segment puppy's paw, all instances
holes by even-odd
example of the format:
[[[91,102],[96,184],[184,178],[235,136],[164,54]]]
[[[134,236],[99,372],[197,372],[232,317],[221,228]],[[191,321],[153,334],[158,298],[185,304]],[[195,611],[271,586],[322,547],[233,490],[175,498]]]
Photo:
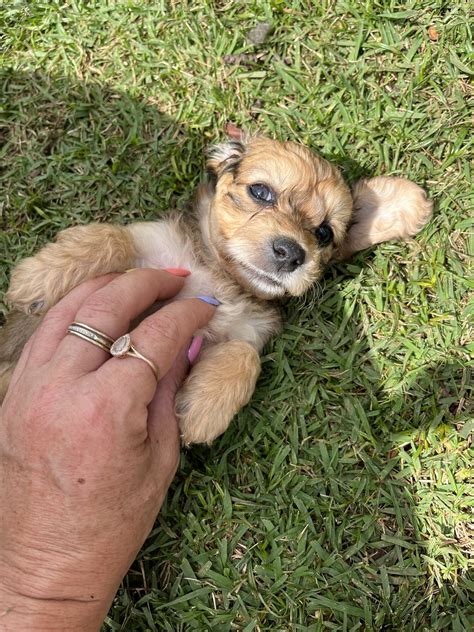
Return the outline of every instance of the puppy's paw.
[[[414,236],[420,231],[432,215],[432,202],[428,199],[424,190],[415,183],[403,178],[380,176],[358,182],[353,189],[354,209],[353,224],[349,230],[346,240],[341,249],[341,254],[345,257],[378,243],[395,240],[404,240]]]
[[[186,385],[177,396],[176,405],[176,411],[178,416],[182,441],[184,445],[188,446],[192,444],[201,443],[210,445],[216,438],[226,430],[238,409],[228,406],[224,409],[218,399],[222,394],[207,386],[207,390],[203,390],[198,396],[187,391]]]
[[[131,237],[124,227],[107,224],[94,224],[73,227],[60,232],[55,242],[47,244],[37,255],[25,259],[19,263],[13,271],[9,288],[5,299],[16,308],[28,314],[37,314],[45,312],[76,286],[85,280],[103,274],[122,271],[132,266],[135,255],[134,245]]]
[[[178,416],[183,443],[187,445],[195,443],[210,443],[226,430],[235,414],[248,402],[255,388],[255,384],[260,371],[260,362],[258,354],[249,344],[237,340],[216,345],[204,351],[199,361],[194,367],[176,398],[176,412]]]
[[[51,270],[40,256],[26,258],[17,265],[12,274],[9,288],[6,294],[6,300],[15,308],[30,315],[44,313],[59,299],[58,290],[62,283],[61,275],[59,270]]]

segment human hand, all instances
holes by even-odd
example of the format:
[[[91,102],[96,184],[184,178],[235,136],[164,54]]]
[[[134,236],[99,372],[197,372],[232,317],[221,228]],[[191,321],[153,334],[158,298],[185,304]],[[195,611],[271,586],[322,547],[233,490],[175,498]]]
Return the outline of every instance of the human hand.
[[[115,339],[129,330],[130,323],[156,301],[172,298],[182,287],[185,280],[164,271],[144,269],[95,279],[79,286],[50,310],[22,353],[1,411],[0,430],[0,622],[1,630],[98,630],[121,581],[151,529],[179,461],[179,433],[174,411],[174,397],[187,369],[185,352],[195,331],[207,324],[216,308],[197,299],[174,301],[140,323],[131,333],[132,344],[158,367],[162,378],[158,384],[147,362],[136,358],[111,358],[104,350],[65,332],[73,320],[85,323]]]

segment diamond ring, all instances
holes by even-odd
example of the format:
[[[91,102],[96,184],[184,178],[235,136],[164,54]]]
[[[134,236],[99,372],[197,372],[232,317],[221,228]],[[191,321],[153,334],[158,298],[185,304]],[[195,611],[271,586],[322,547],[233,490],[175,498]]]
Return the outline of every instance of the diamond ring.
[[[138,351],[132,344],[130,334],[127,333],[115,340],[111,346],[109,351],[112,356],[120,358],[131,357],[140,359],[147,363],[152,370],[157,381],[159,380],[159,370],[153,362]]]
[[[68,333],[76,336],[91,343],[109,353],[110,353],[110,348],[114,340],[102,332],[91,327],[83,323],[77,322],[73,322],[68,327]]]

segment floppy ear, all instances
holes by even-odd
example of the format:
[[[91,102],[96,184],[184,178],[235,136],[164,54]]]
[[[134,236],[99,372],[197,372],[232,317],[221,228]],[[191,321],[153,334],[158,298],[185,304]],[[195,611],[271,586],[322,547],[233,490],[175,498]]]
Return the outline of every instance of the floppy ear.
[[[375,244],[393,240],[404,240],[417,234],[428,221],[432,213],[432,202],[427,198],[423,189],[414,183],[406,179],[397,177],[379,177],[360,181],[353,187],[353,212],[352,223],[348,231],[345,241],[340,248],[338,254],[339,259],[346,258],[358,251],[365,249]]]
[[[244,141],[237,141],[235,140],[220,144],[211,146],[208,151],[207,169],[215,178],[221,176],[224,172],[236,170],[241,159],[245,152],[246,147]]]

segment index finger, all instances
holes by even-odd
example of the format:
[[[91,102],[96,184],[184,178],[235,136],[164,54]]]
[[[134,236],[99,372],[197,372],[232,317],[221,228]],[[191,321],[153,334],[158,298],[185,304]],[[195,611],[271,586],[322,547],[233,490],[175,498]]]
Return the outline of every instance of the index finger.
[[[79,308],[73,320],[86,325],[114,340],[129,330],[130,323],[157,302],[171,299],[182,289],[185,279],[163,270],[143,268],[131,271],[116,278],[89,296]],[[58,348],[56,358],[63,366],[81,374],[95,370],[107,359],[108,355],[106,351],[75,336],[65,335]]]
[[[193,335],[207,324],[215,313],[216,307],[196,298],[179,300],[167,305],[141,322],[130,334],[131,344],[157,367],[160,378],[164,377],[174,363],[181,349],[190,342]],[[147,405],[151,402],[156,388],[156,378],[150,367],[143,359],[127,356],[111,358],[97,370],[98,376],[114,386],[114,392],[139,401]]]

